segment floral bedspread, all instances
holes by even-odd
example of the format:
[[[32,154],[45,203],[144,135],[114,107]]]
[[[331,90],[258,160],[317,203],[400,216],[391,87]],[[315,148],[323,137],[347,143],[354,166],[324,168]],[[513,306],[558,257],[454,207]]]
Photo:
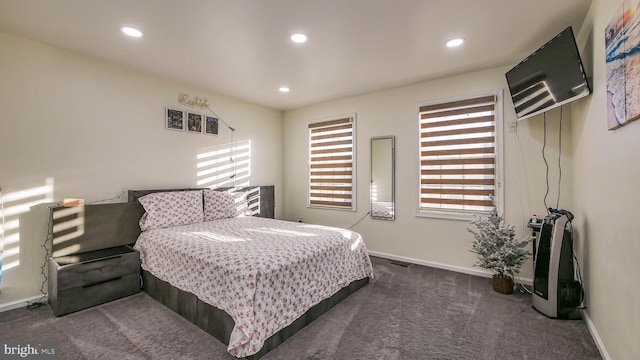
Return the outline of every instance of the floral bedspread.
[[[249,356],[259,351],[266,339],[291,323],[313,306],[355,280],[373,276],[372,266],[361,234],[344,229],[255,217],[238,217],[147,231],[140,234],[135,246],[141,253],[142,268],[159,278],[182,290],[195,294],[199,299],[228,313],[235,322],[227,352],[237,357]]]

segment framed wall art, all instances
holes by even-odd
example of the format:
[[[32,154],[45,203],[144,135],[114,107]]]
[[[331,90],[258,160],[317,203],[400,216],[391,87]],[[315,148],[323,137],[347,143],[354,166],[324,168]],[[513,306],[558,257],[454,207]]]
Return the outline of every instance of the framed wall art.
[[[205,115],[205,134],[212,135],[218,135],[218,123],[219,119],[215,117]]]
[[[172,130],[183,131],[184,129],[184,111],[170,108],[166,108],[165,117],[165,125],[166,129]]]
[[[608,129],[613,130],[640,118],[640,0],[623,0],[620,7],[605,29],[606,64],[607,78],[607,115]]]
[[[203,116],[204,115],[196,113],[188,112],[187,115],[187,132],[198,133],[202,133],[203,129],[202,126],[203,120],[202,122]]]

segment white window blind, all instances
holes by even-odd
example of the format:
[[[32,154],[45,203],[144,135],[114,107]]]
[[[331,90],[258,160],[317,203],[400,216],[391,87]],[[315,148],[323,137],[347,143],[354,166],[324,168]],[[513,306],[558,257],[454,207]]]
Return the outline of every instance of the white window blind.
[[[327,207],[350,210],[355,209],[353,198],[355,193],[354,168],[355,159],[354,132],[354,117],[342,117],[309,124],[309,183],[308,200],[309,206],[316,207]]]
[[[496,195],[496,96],[482,97],[423,106],[419,107],[420,135],[420,197],[419,212],[440,211],[487,212],[494,206],[490,196]]]

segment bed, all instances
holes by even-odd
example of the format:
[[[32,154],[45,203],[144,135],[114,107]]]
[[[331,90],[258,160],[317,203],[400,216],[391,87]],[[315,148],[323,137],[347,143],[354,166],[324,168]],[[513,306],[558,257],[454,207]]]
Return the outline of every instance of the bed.
[[[240,358],[258,359],[333,306],[364,285],[373,277],[371,263],[362,238],[358,233],[349,230],[273,219],[273,187],[250,187],[221,191],[184,189],[180,191],[129,191],[131,202],[139,201],[145,207],[145,215],[140,219],[141,232],[134,247],[140,251],[143,271],[143,290],[155,299],[214,336],[226,345],[230,354]],[[185,210],[201,207],[203,216],[197,211]]]

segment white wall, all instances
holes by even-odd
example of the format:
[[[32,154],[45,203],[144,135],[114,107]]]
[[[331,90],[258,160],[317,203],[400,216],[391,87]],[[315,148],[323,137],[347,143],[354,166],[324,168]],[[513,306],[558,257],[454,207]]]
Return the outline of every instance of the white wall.
[[[275,185],[277,205],[282,204],[282,112],[266,108],[119,67],[72,53],[68,51],[0,33],[0,184],[7,213],[27,211],[29,205],[48,200],[57,201],[67,197],[82,197],[88,202],[114,197],[129,188],[199,187],[198,154],[230,145],[231,132],[221,124],[219,137],[170,131],[164,129],[164,111],[167,106],[189,110],[177,102],[180,92],[207,98],[213,110],[235,129],[234,142],[252,141],[250,184]],[[7,225],[4,264],[5,268],[20,258],[21,265],[3,271],[0,305],[12,301],[11,293],[17,297],[40,294],[39,269],[27,268],[25,257],[41,259],[41,254],[14,254],[18,247],[26,249],[35,243],[41,245],[42,238],[20,238],[18,234],[25,231],[24,224],[17,225],[19,215],[11,215]],[[37,283],[25,281],[34,270]],[[125,195],[114,201],[126,201]],[[283,210],[278,206],[276,216]]]
[[[587,312],[599,335],[600,341],[611,359],[640,359],[640,286],[640,222],[638,218],[638,204],[640,200],[640,122],[632,123],[613,131],[607,131],[607,102],[604,34],[606,26],[623,4],[621,0],[595,0],[592,5],[586,21],[577,37],[583,56],[589,60],[588,67],[593,74],[594,93],[588,100],[574,106],[573,134],[572,143],[574,155],[574,192],[577,205],[575,209],[576,218],[575,225],[587,296]]]
[[[504,88],[504,102],[505,212],[506,221],[516,225],[519,237],[531,234],[524,226],[533,213],[544,214],[543,200],[545,189],[544,163],[541,154],[543,135],[542,116],[520,122],[516,133],[509,133],[508,126],[516,118],[506,85],[504,74],[510,67],[506,67],[448,78],[324,103],[285,112],[284,137],[286,151],[284,163],[285,199],[285,218],[295,220],[301,217],[307,222],[347,227],[357,222],[369,209],[370,137],[396,135],[396,220],[391,222],[366,218],[353,228],[362,233],[368,248],[373,251],[470,272],[479,271],[472,266],[476,256],[468,251],[472,237],[467,231],[469,222],[416,217],[418,165],[417,104],[421,102],[475,94]],[[349,212],[307,208],[305,203],[307,184],[307,121],[353,112],[357,113],[357,212]],[[553,111],[548,116],[548,139],[547,154],[550,164],[551,189],[548,203],[555,205],[557,191],[558,121],[559,112]],[[571,193],[569,183],[572,174],[568,144],[562,153],[563,175],[561,207],[571,208]],[[562,137],[567,145],[570,141],[571,127],[568,112],[565,108]],[[523,268],[522,277],[529,280],[532,276],[532,266],[529,261]]]

